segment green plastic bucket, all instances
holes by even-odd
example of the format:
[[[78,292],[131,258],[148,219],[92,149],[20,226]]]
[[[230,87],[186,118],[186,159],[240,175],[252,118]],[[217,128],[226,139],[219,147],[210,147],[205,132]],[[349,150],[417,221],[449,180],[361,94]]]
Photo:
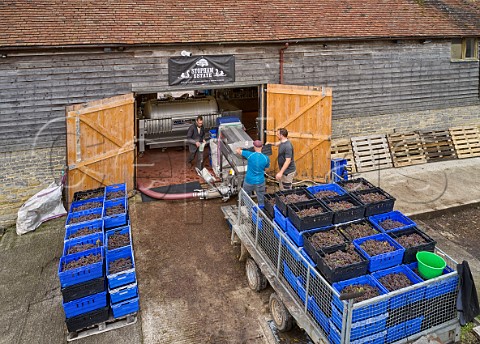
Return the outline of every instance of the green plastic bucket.
[[[420,251],[416,253],[416,258],[418,262],[418,270],[421,276],[425,279],[431,279],[437,277],[441,275],[446,266],[446,263],[444,259],[438,255],[434,253],[426,251]]]

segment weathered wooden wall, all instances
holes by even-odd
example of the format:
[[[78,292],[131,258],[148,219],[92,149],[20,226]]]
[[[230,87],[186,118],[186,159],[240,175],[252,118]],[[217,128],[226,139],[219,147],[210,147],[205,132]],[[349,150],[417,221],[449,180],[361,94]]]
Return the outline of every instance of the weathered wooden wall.
[[[0,152],[65,145],[65,106],[113,96],[134,91],[169,91],[167,76],[167,61],[170,56],[178,56],[181,50],[188,48],[195,55],[235,54],[236,60],[236,84],[279,83],[279,45],[231,47],[226,46],[129,48],[124,51],[112,51],[106,52],[102,49],[77,51],[64,50],[52,53],[42,52],[32,56],[26,51],[9,53],[8,57],[0,60]],[[414,41],[402,41],[397,44],[391,42],[337,43],[302,45],[291,44],[285,52],[284,83],[299,85],[328,86],[333,88],[333,119],[380,114],[444,108],[479,104],[479,61],[455,63],[450,62],[450,42],[445,40],[424,44]]]

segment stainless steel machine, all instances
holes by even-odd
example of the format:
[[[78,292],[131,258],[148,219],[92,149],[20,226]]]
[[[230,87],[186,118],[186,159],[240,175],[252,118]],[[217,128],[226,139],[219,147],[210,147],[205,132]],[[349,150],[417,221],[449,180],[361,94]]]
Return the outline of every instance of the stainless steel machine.
[[[169,98],[148,100],[141,110],[138,126],[139,148],[139,152],[143,153],[148,145],[149,148],[161,148],[177,146],[183,146],[189,126],[193,123],[198,115],[203,115],[205,131],[215,127],[217,118],[222,116],[219,110],[217,102],[213,96],[203,96],[201,97]]]

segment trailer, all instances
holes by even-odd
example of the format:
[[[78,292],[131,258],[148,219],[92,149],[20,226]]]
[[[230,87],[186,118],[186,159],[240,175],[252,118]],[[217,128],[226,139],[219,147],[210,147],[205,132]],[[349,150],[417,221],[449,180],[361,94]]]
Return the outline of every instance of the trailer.
[[[239,194],[238,205],[223,206],[222,211],[231,229],[231,244],[242,246],[240,259],[245,261],[247,281],[251,289],[261,292],[269,283],[274,291],[271,295],[269,304],[273,320],[279,332],[291,330],[294,321],[305,331],[314,343],[333,343],[337,344],[350,343],[407,343],[415,340],[422,336],[434,333],[445,343],[460,341],[460,327],[456,308],[459,280],[456,270],[457,263],[448,255],[436,247],[435,252],[443,257],[447,263],[447,268],[443,275],[420,283],[359,302],[353,302],[354,294],[340,294],[335,282],[332,286],[319,272],[302,247],[296,246],[277,222],[264,212],[242,189]]]

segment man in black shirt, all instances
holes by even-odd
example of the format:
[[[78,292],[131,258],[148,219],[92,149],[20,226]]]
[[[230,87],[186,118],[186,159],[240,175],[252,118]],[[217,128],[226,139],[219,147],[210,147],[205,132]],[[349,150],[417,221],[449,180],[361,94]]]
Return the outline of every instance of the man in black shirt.
[[[196,119],[195,123],[190,126],[187,133],[187,141],[189,148],[189,155],[186,163],[190,164],[193,168],[194,164],[195,155],[197,154],[197,160],[196,167],[201,170],[203,169],[203,148],[206,142],[204,139],[205,134],[205,130],[203,126],[203,117],[199,115]]]
[[[294,154],[293,147],[292,143],[288,139],[288,132],[286,128],[281,128],[277,130],[276,134],[279,141],[274,144],[279,147],[278,154],[278,164],[280,171],[276,174],[276,178],[280,183],[280,190],[287,190],[292,189],[293,181],[296,171],[296,167],[294,159]]]

